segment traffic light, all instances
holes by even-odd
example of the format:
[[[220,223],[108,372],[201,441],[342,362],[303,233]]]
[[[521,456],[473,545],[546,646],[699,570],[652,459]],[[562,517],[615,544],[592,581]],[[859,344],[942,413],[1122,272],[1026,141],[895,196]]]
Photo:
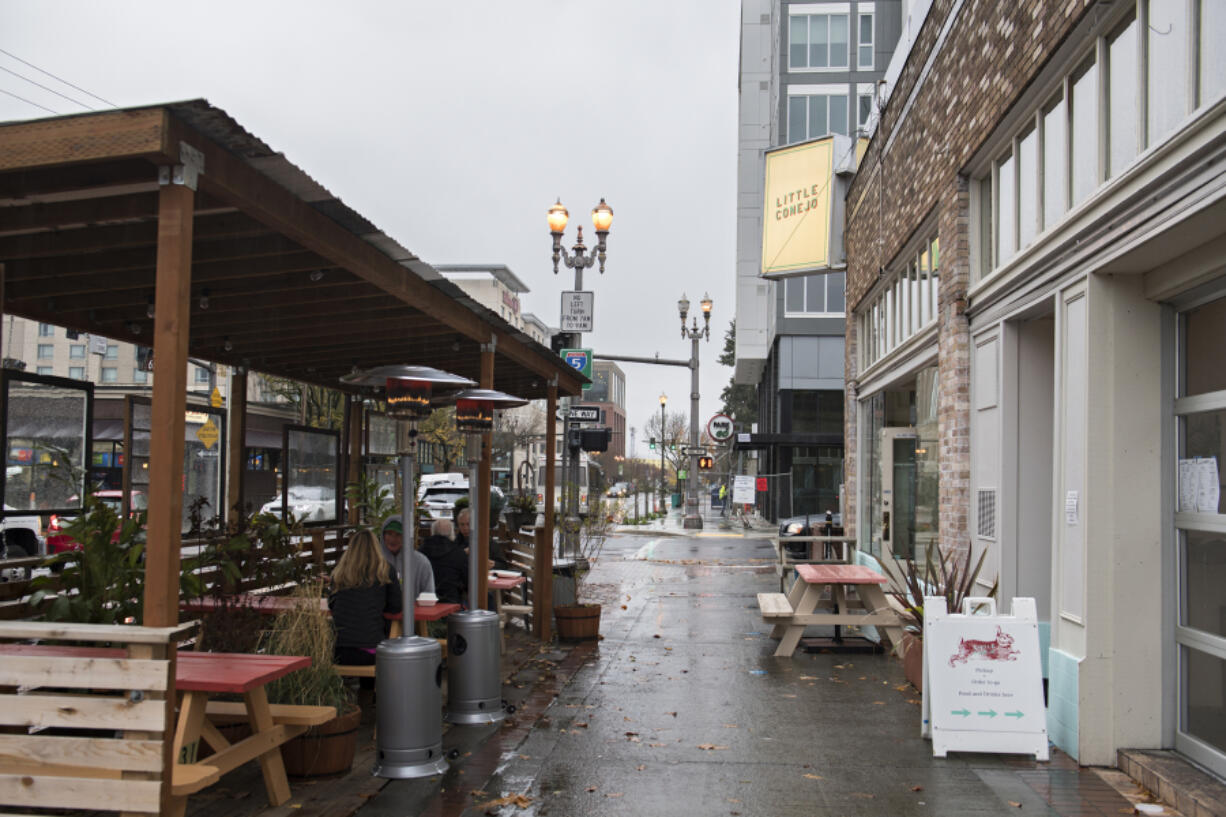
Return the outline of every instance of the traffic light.
[[[553,352],[559,354],[564,349],[577,347],[578,339],[576,333],[561,332],[551,335],[550,347]]]
[[[713,456],[700,456],[698,459],[698,464],[699,470],[712,470],[714,463]]]
[[[652,436],[649,441],[649,450],[655,450],[656,446],[656,439]]]

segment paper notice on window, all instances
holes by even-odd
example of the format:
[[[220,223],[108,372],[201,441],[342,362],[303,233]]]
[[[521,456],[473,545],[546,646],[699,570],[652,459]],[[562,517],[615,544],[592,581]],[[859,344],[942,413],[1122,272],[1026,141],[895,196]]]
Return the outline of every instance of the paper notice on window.
[[[1198,457],[1189,459],[1181,459],[1178,463],[1178,511],[1186,513],[1217,513],[1220,500],[1220,476],[1216,457]]]

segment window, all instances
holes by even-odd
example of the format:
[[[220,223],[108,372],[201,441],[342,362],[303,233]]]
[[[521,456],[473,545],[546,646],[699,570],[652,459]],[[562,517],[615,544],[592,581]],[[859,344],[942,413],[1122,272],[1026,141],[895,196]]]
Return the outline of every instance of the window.
[[[43,337],[52,337],[54,334],[54,327],[52,324],[40,322],[38,328],[38,336]]]
[[[1138,79],[1137,70],[1138,60],[1137,27],[1136,21],[1133,17],[1120,27],[1108,40],[1107,84],[1109,115],[1108,120],[1109,156],[1108,177],[1114,177],[1130,164],[1137,155],[1140,141],[1138,137]]]
[[[144,384],[148,382],[148,372],[138,367],[133,369],[132,382],[138,384]]]
[[[997,161],[995,175],[996,182],[995,223],[997,227],[994,242],[996,250],[995,265],[1003,264],[1015,254],[1017,248],[1016,235],[1015,163],[1011,152]]]
[[[1178,124],[1190,111],[1191,90],[1189,86],[1189,56],[1193,43],[1189,36],[1188,8],[1186,2],[1150,2],[1149,7],[1149,20],[1146,28],[1148,88],[1147,105],[1147,139],[1150,144],[1160,141],[1172,132]],[[1205,4],[1221,7],[1220,1]]]
[[[74,344],[69,346],[69,357],[72,359],[78,359],[82,360],[85,359],[86,353],[84,344]]]
[[[118,380],[118,369],[114,367],[103,367],[101,370],[101,383],[116,383]]]
[[[1073,75],[1070,82],[1071,134],[1070,139],[1072,158],[1071,164],[1072,204],[1079,204],[1099,185],[1097,124],[1098,116],[1098,67],[1092,54]]]
[[[118,346],[114,344],[107,344],[104,358],[107,360],[118,360]]]
[[[1048,228],[1062,218],[1068,207],[1067,186],[1068,171],[1067,164],[1067,115],[1063,97],[1059,96],[1050,103],[1041,115],[1041,129],[1043,164],[1043,229]]]
[[[37,349],[37,359],[52,359],[54,356],[54,346],[51,344],[38,344]]]
[[[848,92],[846,86],[794,86],[789,90],[788,105],[788,143],[794,143],[822,137],[832,133],[848,135]]]
[[[867,368],[890,353],[901,344],[934,323],[937,311],[939,275],[939,239],[933,236],[907,256],[907,261],[898,269],[892,272],[860,315],[860,343],[863,367]]]
[[[1198,66],[1199,90],[1197,101],[1200,108],[1222,96],[1226,91],[1226,49],[1220,45],[1226,40],[1226,5],[1216,0],[1200,0],[1200,10],[1199,23],[1200,34]]]
[[[49,366],[38,366],[36,374],[44,376],[49,376],[53,375],[53,367]]]
[[[85,368],[82,366],[73,366],[69,367],[68,374],[70,378],[81,380],[85,380]]]
[[[845,272],[833,272],[785,279],[785,314],[789,316],[840,315],[845,312]]]
[[[207,368],[199,367],[195,368],[195,384],[210,384],[210,372]]]
[[[794,70],[813,70],[849,68],[849,16],[844,5],[839,7],[844,13],[790,14],[789,19],[789,69]]]
[[[874,13],[864,11],[864,4],[861,4],[861,10],[858,17],[858,43],[857,66],[860,70],[871,70],[874,66],[873,39],[874,35]]]
[[[1037,199],[1039,190],[1038,169],[1038,128],[1032,128],[1029,132],[1018,139],[1018,247],[1026,247],[1032,242],[1038,231],[1038,203]]]

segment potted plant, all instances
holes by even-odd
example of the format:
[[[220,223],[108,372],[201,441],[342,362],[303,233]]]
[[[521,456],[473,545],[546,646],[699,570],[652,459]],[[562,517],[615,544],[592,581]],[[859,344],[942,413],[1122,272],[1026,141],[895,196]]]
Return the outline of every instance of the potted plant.
[[[293,608],[277,616],[262,645],[269,654],[310,656],[312,665],[268,684],[269,702],[310,706],[331,706],[337,710],[337,717],[306,732],[283,745],[281,750],[287,773],[293,776],[316,776],[345,773],[351,768],[356,750],[357,731],[361,718],[361,711],[335,667],[334,660],[335,635],[330,618],[320,607],[323,590],[323,580],[312,580],[300,586],[293,595],[298,602]]]
[[[602,503],[598,502],[589,515],[581,524],[577,533],[579,551],[570,570],[574,585],[575,604],[555,604],[553,609],[558,637],[564,640],[588,640],[598,638],[602,606],[594,600],[585,601],[586,580],[592,565],[598,558],[608,533],[610,525]]]
[[[883,573],[891,580],[887,593],[900,604],[905,635],[900,650],[907,679],[918,690],[922,691],[923,680],[922,643],[924,628],[924,606],[926,597],[944,597],[949,611],[960,611],[965,598],[972,595],[986,556],[986,548],[981,552],[972,569],[970,549],[944,549],[937,545],[925,549],[925,557],[922,566],[913,559],[895,560],[887,557],[882,562]],[[994,597],[999,586],[996,579],[986,595]]]
[[[537,515],[535,497],[525,491],[517,491],[508,497],[506,514],[508,525],[513,531],[534,524]]]

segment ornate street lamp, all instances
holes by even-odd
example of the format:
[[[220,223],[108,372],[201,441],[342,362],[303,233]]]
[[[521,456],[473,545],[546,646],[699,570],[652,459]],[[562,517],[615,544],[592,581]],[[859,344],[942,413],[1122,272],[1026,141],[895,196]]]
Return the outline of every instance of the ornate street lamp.
[[[684,293],[678,303],[680,317],[682,338],[692,340],[692,350],[689,365],[691,369],[691,396],[690,433],[687,478],[686,506],[683,527],[689,529],[701,529],[703,525],[697,494],[698,430],[699,396],[699,359],[698,355],[699,341],[703,339],[709,340],[710,313],[714,303],[708,294],[704,294],[700,304],[704,322],[701,329],[697,322],[697,316],[692,317],[692,326],[687,329],[686,320],[690,307],[690,302]]]
[[[613,209],[602,198],[591,214],[598,241],[594,253],[589,255],[583,242],[581,226],[577,228],[577,239],[569,254],[562,244],[563,234],[569,219],[569,213],[559,200],[547,211],[547,220],[553,241],[553,265],[555,274],[559,273],[559,260],[575,272],[574,292],[582,291],[583,271],[599,263],[599,271],[603,275],[606,258],[607,240],[613,217]],[[563,506],[561,515],[563,519],[561,552],[578,553],[577,539],[580,522],[577,514],[578,494],[578,477],[571,472],[577,469],[577,457],[571,457],[570,440],[569,399],[565,398],[564,407],[566,419],[563,424],[563,438],[561,470],[565,488],[562,492]],[[575,333],[576,346],[581,345],[581,333]]]
[[[478,489],[479,469],[484,435],[493,429],[494,411],[526,405],[529,401],[497,391],[484,389],[465,389],[450,395],[438,402],[454,403],[457,429],[466,435],[466,455],[469,467],[469,506],[472,533],[469,545],[469,609],[448,616],[448,696],[446,720],[453,724],[477,725],[501,721],[506,715],[501,696],[499,615],[493,611],[480,609],[479,577],[485,566],[480,563],[480,552],[488,553],[489,527],[479,523],[479,506],[484,499]]]
[[[376,650],[376,694],[378,699],[377,758],[374,775],[394,779],[426,777],[442,773],[448,766],[441,747],[441,648],[435,640],[414,635],[415,584],[412,566],[416,525],[413,480],[417,422],[430,416],[433,401],[443,394],[476,385],[472,380],[425,366],[388,365],[341,377],[341,383],[386,401],[390,417],[410,422],[408,448],[400,454],[403,539],[399,571],[402,593],[403,637],[381,641]]]

